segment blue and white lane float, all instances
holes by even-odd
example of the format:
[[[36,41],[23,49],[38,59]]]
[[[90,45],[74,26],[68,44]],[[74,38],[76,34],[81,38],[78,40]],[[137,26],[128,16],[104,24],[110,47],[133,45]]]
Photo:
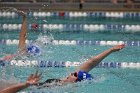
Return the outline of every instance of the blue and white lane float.
[[[140,41],[99,41],[85,40],[52,40],[50,44],[57,45],[92,45],[90,46],[95,45],[103,46],[110,45],[113,46],[111,45],[116,45],[125,44],[127,46],[138,46],[139,48],[140,44]],[[20,41],[15,39],[13,40],[7,39],[9,40],[0,40],[0,44],[13,45],[17,45],[19,42]],[[33,41],[31,40],[26,40],[26,43],[28,44]],[[43,42],[44,44],[45,46],[45,42]],[[47,41],[46,42],[47,44]]]
[[[39,31],[46,30],[52,30],[52,31],[54,30],[62,32],[71,31],[82,31],[95,32],[107,30],[108,31],[112,30],[118,32],[140,32],[140,25],[136,25],[120,24],[39,24],[39,27],[37,28]],[[0,24],[0,29],[6,31],[12,31],[19,30],[19,32],[21,28],[21,24]],[[32,28],[32,24],[29,24],[28,27],[29,30],[33,29]]]
[[[63,17],[109,17],[124,18],[139,18],[140,16],[140,12],[101,12],[103,11],[99,12],[38,12],[34,11],[36,12],[29,12],[27,13],[28,17],[41,17],[39,18],[44,17],[51,17],[53,16],[60,17],[58,16]],[[1,17],[4,18],[2,17],[7,18],[16,18],[20,16],[21,15],[16,14],[18,13],[7,11],[0,11],[0,19]]]
[[[80,66],[81,64],[81,62],[74,62],[68,61],[64,62],[60,61],[62,62],[54,61],[43,61],[31,60],[33,61],[27,60],[13,60],[11,61],[7,64],[21,67],[38,67],[42,68],[49,67],[73,67]],[[135,62],[137,63],[131,62],[100,62],[102,63],[98,63],[100,64],[95,67],[97,68],[140,68],[140,62]],[[0,63],[0,67],[1,65],[2,67],[6,65],[2,60]]]

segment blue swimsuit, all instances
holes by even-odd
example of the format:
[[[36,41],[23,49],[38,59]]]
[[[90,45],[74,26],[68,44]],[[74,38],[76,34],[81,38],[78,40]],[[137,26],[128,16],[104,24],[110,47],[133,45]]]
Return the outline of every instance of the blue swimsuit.
[[[84,71],[79,71],[78,74],[78,81],[86,80],[90,80],[94,78],[91,76],[92,75]]]

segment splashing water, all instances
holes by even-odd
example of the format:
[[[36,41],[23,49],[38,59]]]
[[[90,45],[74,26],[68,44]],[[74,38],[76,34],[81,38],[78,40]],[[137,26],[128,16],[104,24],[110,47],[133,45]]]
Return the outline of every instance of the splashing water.
[[[46,45],[52,44],[52,42],[54,39],[52,35],[43,35],[45,36],[40,35],[36,41],[37,43],[43,45],[41,46]]]

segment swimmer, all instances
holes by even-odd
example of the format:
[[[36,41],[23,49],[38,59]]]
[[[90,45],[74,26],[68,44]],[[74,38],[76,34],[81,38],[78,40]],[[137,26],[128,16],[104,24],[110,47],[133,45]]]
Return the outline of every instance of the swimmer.
[[[41,77],[41,74],[38,74],[38,72],[34,73],[36,74],[32,74],[30,75],[25,83],[21,83],[10,86],[4,89],[0,90],[0,93],[15,93],[28,87],[34,85],[38,84],[39,81]]]
[[[21,11],[14,9],[15,13],[16,12],[23,17],[23,20],[20,33],[19,38],[18,51],[18,53],[17,54],[13,54],[7,55],[1,59],[0,58],[1,62],[4,61],[9,61],[13,59],[11,58],[15,58],[13,57],[20,55],[18,54],[22,55],[26,53],[26,42],[24,41],[26,41],[27,27],[27,18],[26,13],[25,13],[22,11]]]
[[[16,54],[7,55],[1,59],[0,58],[1,61],[0,62],[4,61],[8,61],[12,60],[15,56],[22,55],[32,54],[33,55],[38,55],[40,53],[40,49],[38,48],[39,47],[33,44],[28,45],[28,47],[26,47],[26,43],[27,33],[27,24],[28,26],[27,21],[27,16],[25,12],[18,10],[14,8],[15,13],[16,12],[23,17],[23,19],[21,29],[19,36],[18,51]]]
[[[93,79],[92,75],[88,73],[90,71],[97,65],[106,57],[110,54],[114,52],[118,51],[124,48],[126,46],[123,44],[121,45],[117,45],[97,55],[91,58],[86,62],[81,65],[80,68],[75,71],[76,72],[70,73],[70,74],[69,76],[63,79],[49,79],[44,82],[38,84],[38,88],[40,88],[54,86],[59,85],[57,86],[63,85],[67,83],[72,83],[79,82],[85,80],[89,80]]]
[[[16,12],[23,17],[22,25],[21,26],[21,30],[19,36],[18,51],[16,54],[7,55],[1,59],[0,58],[0,62],[5,61],[10,61],[11,60],[15,57],[20,55],[21,56],[25,55],[25,56],[29,55],[27,56],[33,56],[31,55],[36,56],[37,56],[41,54],[41,48],[40,50],[39,45],[44,44],[45,41],[45,45],[47,43],[51,43],[51,40],[46,37],[42,38],[46,40],[42,41],[39,39],[38,38],[35,42],[28,45],[26,45],[27,33],[27,27],[28,29],[27,24],[28,26],[27,20],[27,16],[25,12],[18,10],[14,8],[15,13]],[[36,44],[39,43],[38,45]]]

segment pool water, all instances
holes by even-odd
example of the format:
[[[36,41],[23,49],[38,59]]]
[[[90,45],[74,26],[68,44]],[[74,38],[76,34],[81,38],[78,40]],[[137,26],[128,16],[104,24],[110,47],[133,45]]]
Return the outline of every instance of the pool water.
[[[38,89],[35,87],[31,87],[24,90],[28,93],[139,93],[140,89],[140,68],[113,68],[107,67],[109,68],[94,68],[90,73],[94,76],[94,80],[81,82],[74,84],[69,84],[65,86],[57,86],[52,88],[48,88]],[[73,31],[70,27],[67,31],[54,30],[52,29],[48,30],[44,30],[40,29],[35,31],[29,29],[28,34],[28,40],[36,40],[39,35],[52,35],[55,40],[74,40],[101,41],[140,41],[140,33],[131,31],[127,32],[124,30],[120,31],[114,30],[92,31],[86,31],[83,29]],[[51,44],[44,47],[43,48],[42,56],[37,57],[33,58],[22,58],[23,60],[27,59],[28,60],[58,61],[62,61],[64,62],[68,61],[73,62],[78,62],[82,63],[83,62],[92,56],[96,55],[111,47],[113,45],[101,45],[97,44],[93,45],[88,44],[66,45],[53,45]],[[63,78],[78,67],[30,67],[26,66],[22,67],[5,65],[0,67],[0,79],[4,79],[6,80],[13,79],[13,75],[16,81],[24,82],[28,76],[30,74],[38,70],[43,73],[42,81],[51,78]],[[140,25],[140,18],[105,18],[99,17],[95,18],[91,17],[80,17],[76,18],[62,17],[48,17],[43,19],[39,18],[35,19],[31,18],[29,19],[29,23],[33,22],[33,21],[39,24],[115,24],[136,25]],[[103,62],[118,62],[120,63],[125,62],[130,63],[130,62],[134,63],[139,62],[140,58],[140,50],[139,45],[126,45],[126,48],[118,52],[113,53],[103,60]],[[17,40],[19,37],[19,30],[12,30],[8,31],[1,28],[0,31],[0,40]],[[0,57],[1,57],[7,54],[14,54],[17,49],[17,44],[8,45],[0,42]],[[3,19],[1,17],[0,24],[21,24],[21,18],[17,19],[11,19],[7,18]],[[45,22],[42,20],[46,20]],[[22,59],[17,59],[20,60]]]

